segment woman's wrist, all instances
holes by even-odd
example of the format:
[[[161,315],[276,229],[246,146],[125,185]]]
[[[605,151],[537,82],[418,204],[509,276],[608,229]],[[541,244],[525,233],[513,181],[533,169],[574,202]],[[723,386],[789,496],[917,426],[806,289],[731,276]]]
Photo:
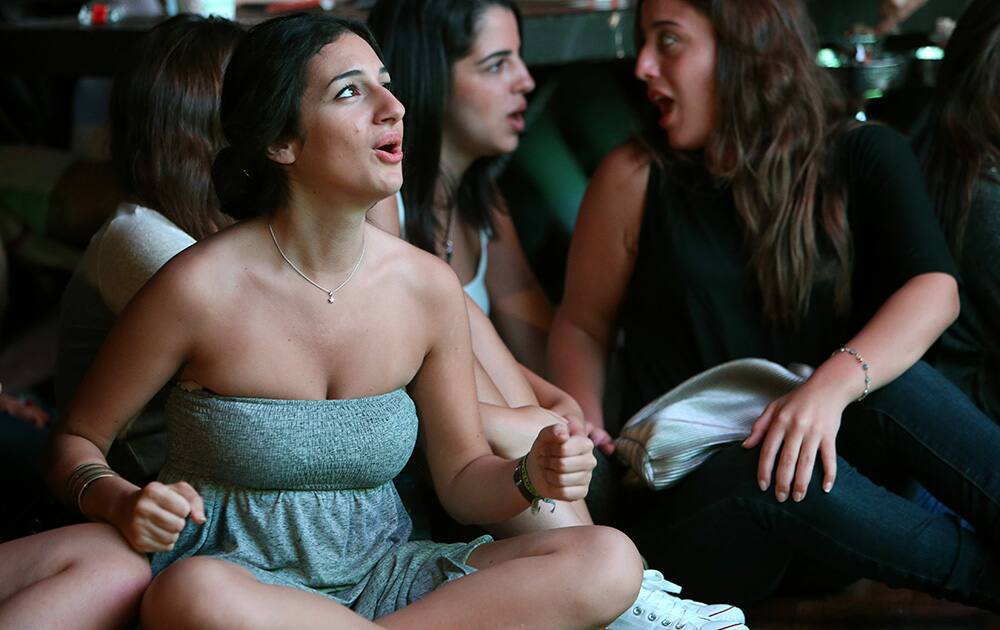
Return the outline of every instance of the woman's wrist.
[[[533,481],[542,479],[536,465],[533,472],[529,470],[529,461],[535,461],[530,452],[518,460],[513,473],[513,481],[515,486],[524,498],[530,503],[532,515],[538,513],[543,502],[551,507],[551,512],[555,512],[556,504],[552,499],[546,498]]]
[[[83,511],[81,503],[86,492],[99,480],[118,476],[106,463],[91,461],[78,465],[71,473],[66,483],[66,502],[79,512]]]
[[[820,389],[828,396],[839,404],[842,409],[863,397],[867,386],[870,391],[870,381],[866,383],[866,377],[870,377],[870,372],[863,369],[854,357],[847,353],[838,350],[816,370],[804,386]]]
[[[80,506],[81,513],[90,520],[108,523],[121,530],[131,515],[131,510],[129,498],[140,489],[119,476],[103,478],[94,482],[81,499]]]
[[[861,395],[856,399],[857,403],[863,400],[870,394],[872,379],[870,372],[870,367],[867,361],[859,351],[852,347],[848,346],[843,346],[833,352],[832,357],[843,354],[845,354],[853,358],[862,372],[863,378],[863,389]]]

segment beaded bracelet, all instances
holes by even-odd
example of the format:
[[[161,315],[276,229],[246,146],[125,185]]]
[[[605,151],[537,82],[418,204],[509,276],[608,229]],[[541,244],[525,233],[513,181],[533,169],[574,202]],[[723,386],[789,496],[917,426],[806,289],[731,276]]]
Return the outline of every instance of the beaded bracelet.
[[[556,507],[555,501],[551,499],[542,497],[529,478],[527,470],[527,455],[524,455],[519,461],[514,470],[513,479],[515,485],[524,498],[531,503],[531,514],[537,514],[540,510],[540,503],[545,503],[551,506],[550,513],[555,511]]]
[[[830,355],[834,356],[841,353],[846,353],[853,357],[857,363],[861,366],[864,374],[864,390],[861,396],[856,399],[856,403],[864,400],[870,392],[870,388],[871,378],[869,372],[869,366],[868,364],[858,351],[850,347],[841,347]]]

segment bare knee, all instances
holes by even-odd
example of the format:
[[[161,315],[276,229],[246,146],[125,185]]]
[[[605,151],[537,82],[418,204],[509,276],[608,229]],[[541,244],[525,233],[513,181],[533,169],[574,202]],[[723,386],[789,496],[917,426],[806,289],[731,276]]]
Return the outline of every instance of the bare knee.
[[[74,627],[87,628],[123,627],[133,621],[143,593],[150,580],[150,569],[145,557],[132,550],[114,528],[105,524],[89,523],[56,529],[12,542],[8,549],[19,557],[4,559],[0,578],[4,583],[0,592],[3,602],[0,627],[22,627],[27,623],[33,626],[57,627],[65,624],[66,618],[72,618]]]
[[[117,548],[105,557],[100,568],[101,575],[100,583],[105,596],[112,596],[134,614],[138,609],[142,596],[152,580],[148,559],[126,546],[122,548]]]
[[[132,549],[115,527],[100,523],[91,523],[79,526],[89,528],[86,544],[88,558],[105,565],[120,569],[119,573],[129,579],[136,579],[142,581],[144,587],[150,582],[151,575],[148,561],[144,555]]]
[[[231,614],[234,607],[230,605],[237,596],[233,570],[224,561],[201,557],[194,557],[178,561],[165,570],[153,580],[142,600],[140,615],[143,628],[149,630],[160,628],[200,628],[213,629],[241,626],[240,614]]]
[[[567,547],[576,557],[575,575],[579,577],[579,582],[583,587],[580,592],[582,606],[590,607],[594,618],[610,622],[634,602],[639,591],[642,579],[642,560],[634,544],[625,534],[615,529],[599,526],[587,526],[564,531],[573,532],[573,538],[565,540]]]
[[[98,600],[112,609],[135,612],[142,596],[151,579],[151,571],[146,557],[132,549],[115,528],[107,524],[90,523],[77,526],[67,534],[75,537],[76,551],[69,560],[65,570],[81,576],[85,584],[94,585],[95,591],[90,602],[96,604]]]
[[[622,610],[631,604],[638,592],[642,581],[642,559],[632,540],[618,529],[600,526],[593,526],[585,528],[594,539],[590,546],[598,559],[596,571],[605,576],[606,581],[619,585],[619,589],[614,589],[608,592],[622,592],[624,604]]]

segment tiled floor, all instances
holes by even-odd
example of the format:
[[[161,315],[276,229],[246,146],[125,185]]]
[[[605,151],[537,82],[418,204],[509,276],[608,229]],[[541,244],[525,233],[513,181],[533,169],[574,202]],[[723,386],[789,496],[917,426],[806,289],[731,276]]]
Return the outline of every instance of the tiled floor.
[[[904,589],[895,589],[864,579],[839,592],[823,596],[811,597],[777,598],[745,609],[751,630],[805,630],[823,628],[861,629],[865,630],[887,628],[942,629],[1000,629],[1000,615],[942,600]]]

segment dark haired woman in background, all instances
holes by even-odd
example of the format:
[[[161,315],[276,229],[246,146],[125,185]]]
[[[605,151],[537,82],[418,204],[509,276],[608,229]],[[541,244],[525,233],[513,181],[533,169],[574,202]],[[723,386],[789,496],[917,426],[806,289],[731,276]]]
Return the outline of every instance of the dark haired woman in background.
[[[123,203],[91,241],[64,294],[62,302],[56,380],[57,407],[64,413],[103,341],[126,304],[166,261],[193,243],[232,223],[232,219],[220,211],[211,180],[211,161],[224,142],[217,112],[224,69],[243,32],[236,23],[219,19],[205,19],[187,15],[169,19],[141,40],[116,78],[111,98],[111,138],[113,165],[130,201]],[[164,392],[133,419],[114,445],[108,457],[117,470],[131,480],[142,483],[155,477],[166,454],[166,432],[163,414]]]
[[[582,413],[575,401],[516,360],[540,365],[551,310],[528,267],[494,181],[499,157],[514,150],[518,144],[526,93],[535,85],[520,57],[520,15],[510,0],[390,0],[376,3],[368,18],[374,35],[382,44],[393,79],[393,91],[406,107],[411,124],[405,137],[404,184],[401,192],[379,203],[368,214],[374,223],[445,259],[465,282],[476,367],[477,391],[486,434],[495,454],[517,458],[526,453],[539,429],[556,422],[575,422],[583,427]],[[512,521],[490,525],[491,534],[506,536],[558,526],[593,524],[586,506],[581,502],[566,509],[518,517]],[[506,296],[498,301],[518,307],[509,312],[491,297],[490,287],[502,287]],[[507,349],[504,336],[514,344]],[[496,229],[498,238],[489,238]]]
[[[580,212],[571,248],[565,297],[551,334],[550,357],[555,381],[578,399],[589,421],[600,427],[605,360],[620,327],[624,332],[625,416],[697,373],[735,358],[752,357],[817,366],[809,381],[767,406],[744,444],[724,448],[670,490],[634,495],[631,533],[647,559],[668,567],[695,594],[745,601],[766,597],[791,576],[871,578],[1000,610],[1000,481],[994,472],[1000,429],[934,370],[916,361],[959,313],[954,267],[921,183],[919,168],[903,138],[883,126],[851,127],[828,78],[815,66],[811,24],[800,0],[646,0],[638,4],[640,50],[635,73],[644,82],[658,122],[642,138],[648,145],[629,144],[610,153],[595,175]],[[935,515],[873,483],[865,474],[874,463],[918,477],[941,499],[978,528],[977,535],[962,529],[953,516]],[[872,461],[855,454],[862,446],[877,452]]]
[[[71,404],[64,431],[56,436],[53,487],[71,482],[86,516],[114,523],[135,548],[153,552],[154,579],[142,603],[143,628],[373,627],[462,627],[580,628],[606,625],[624,610],[639,589],[639,559],[629,539],[607,528],[583,527],[492,542],[487,538],[451,545],[409,540],[410,522],[391,481],[411,454],[419,426],[437,493],[454,517],[465,522],[501,521],[546,498],[575,500],[584,496],[594,462],[588,438],[561,425],[541,431],[527,456],[515,462],[491,455],[478,422],[465,299],[453,272],[441,261],[366,223],[367,208],[400,188],[403,108],[387,88],[389,77],[365,27],[327,15],[296,15],[259,24],[241,41],[226,71],[220,117],[229,146],[216,157],[212,176],[225,213],[243,220],[175,256],[139,291],[122,314]],[[172,380],[167,406],[170,449],[160,480],[139,488],[108,471],[103,453],[126,420]],[[85,488],[73,480],[80,475],[103,475]]]
[[[64,296],[57,382],[64,403],[71,394],[123,306],[166,260],[201,237],[232,221],[217,210],[209,174],[212,157],[222,143],[217,112],[223,69],[242,32],[235,23],[186,16],[173,18],[156,27],[131,51],[116,78],[113,99],[113,153],[120,178],[140,205],[124,204],[94,238]],[[150,577],[149,563],[109,524],[88,523],[53,530],[0,545],[0,628],[122,628],[133,620]],[[163,456],[162,439],[146,438],[120,449],[119,467],[142,478],[156,472],[148,455]],[[145,432],[160,414],[148,409],[137,424]],[[128,456],[140,452],[147,458]]]
[[[935,365],[996,421],[1000,421],[1000,3],[990,0],[975,0],[965,10],[947,47],[945,58],[939,70],[936,92],[928,119],[914,142],[921,157],[932,199],[962,277],[961,312],[958,320],[943,334],[936,348]]]
[[[520,13],[512,0],[381,0],[370,13],[369,25],[383,48],[394,79],[393,90],[408,109],[410,119],[416,121],[405,137],[404,184],[400,194],[378,205],[370,215],[378,225],[445,260],[454,269],[472,300],[488,315],[517,360],[539,374],[543,371],[546,339],[553,311],[529,266],[495,181],[502,157],[515,151],[525,124],[526,96],[536,87],[520,55]]]
[[[400,193],[379,203],[368,214],[374,223],[445,259],[465,282],[476,365],[477,385],[485,431],[495,453],[505,456],[522,456],[540,428],[556,422],[574,422],[583,427],[582,411],[573,399],[535,373],[541,363],[551,310],[526,262],[517,237],[494,180],[502,156],[516,149],[523,126],[524,97],[535,86],[520,56],[520,12],[510,0],[384,0],[376,3],[368,18],[373,33],[382,44],[393,79],[393,91],[406,107],[411,125],[405,137],[404,184]],[[503,536],[559,526],[593,523],[583,502],[564,510],[491,526],[491,532]]]
[[[535,86],[520,56],[520,13],[510,0],[382,0],[368,15],[373,34],[382,45],[393,80],[393,91],[406,107],[411,124],[405,138],[404,185],[400,193],[377,204],[368,214],[374,223],[445,259],[465,283],[476,366],[477,388],[486,435],[495,453],[517,458],[526,452],[539,429],[555,422],[575,422],[583,426],[582,412],[574,400],[523,365],[541,366],[551,310],[526,262],[517,237],[494,180],[499,158],[518,147],[525,96]],[[566,525],[593,524],[584,503],[550,513],[520,516],[511,522],[491,525],[490,532],[502,536]],[[504,287],[504,303],[517,306],[512,313],[497,307],[498,299],[491,299],[490,287]]]

